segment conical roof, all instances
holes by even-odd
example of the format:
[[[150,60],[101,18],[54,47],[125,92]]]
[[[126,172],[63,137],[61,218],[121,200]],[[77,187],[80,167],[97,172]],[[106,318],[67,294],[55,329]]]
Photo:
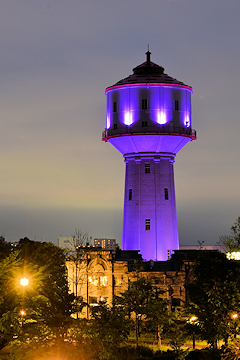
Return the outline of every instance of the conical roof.
[[[146,54],[146,58],[147,58],[145,62],[137,66],[133,69],[133,74],[119,81],[115,84],[109,87],[116,86],[131,84],[146,83],[157,83],[174,84],[188,86],[182,82],[177,80],[177,79],[171,77],[167,74],[164,73],[164,68],[152,62],[150,59],[151,52],[147,51]]]

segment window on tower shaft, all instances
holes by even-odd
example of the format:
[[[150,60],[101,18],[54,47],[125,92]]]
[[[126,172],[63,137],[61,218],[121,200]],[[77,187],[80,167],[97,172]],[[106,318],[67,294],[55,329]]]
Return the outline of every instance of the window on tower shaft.
[[[133,200],[132,199],[132,189],[129,189],[129,201]]]
[[[118,129],[117,128],[117,124],[115,122],[114,126],[114,130]]]
[[[148,103],[147,99],[142,99],[142,110],[147,110],[148,108]]]
[[[117,112],[118,110],[118,104],[115,100],[115,102],[113,102],[113,112]]]
[[[179,109],[179,100],[175,100],[175,110],[178,111]]]
[[[145,164],[145,174],[149,174],[150,172],[150,164]]]
[[[145,219],[145,230],[148,231],[150,230],[150,219]]]
[[[147,127],[148,125],[147,121],[143,121],[142,123],[142,127]]]
[[[165,200],[169,200],[168,192],[168,188],[164,188],[164,194]]]

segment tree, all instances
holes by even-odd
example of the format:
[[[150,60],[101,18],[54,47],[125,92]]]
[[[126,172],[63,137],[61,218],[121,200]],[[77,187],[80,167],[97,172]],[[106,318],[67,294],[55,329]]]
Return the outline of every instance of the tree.
[[[237,251],[239,251],[240,247],[240,217],[237,218],[237,219],[231,227],[230,235],[228,235],[220,236],[219,243],[220,244],[224,245],[226,249],[226,252],[230,252],[231,253]]]
[[[111,359],[111,360],[119,358],[118,349],[121,345],[127,338],[129,334],[129,320],[125,317],[125,313],[121,307],[114,304],[111,306],[101,301],[98,306],[92,308],[90,323],[88,329],[88,334],[91,338],[94,345],[93,347],[98,351],[99,357],[101,359]]]
[[[0,264],[0,326],[4,339],[14,335],[25,334],[27,338],[41,337],[45,338],[49,335],[57,337],[63,337],[73,322],[71,315],[81,310],[84,304],[69,293],[66,271],[65,260],[65,256],[63,250],[50,243],[45,243],[35,242],[25,238],[20,240],[15,252],[6,257]],[[28,278],[30,284],[23,288],[20,284],[20,277]],[[19,316],[20,309],[24,310],[24,315]]]
[[[81,300],[82,298],[78,296],[79,290],[79,289],[83,284],[84,279],[85,281],[85,275],[83,271],[81,269],[82,260],[82,256],[84,251],[84,245],[87,245],[89,240],[89,236],[87,231],[83,231],[80,229],[75,229],[75,231],[71,238],[70,240],[69,238],[70,245],[73,250],[67,249],[69,250],[65,250],[66,260],[70,262],[74,265],[74,272],[71,277],[69,277],[70,281],[73,283],[74,287],[74,292],[76,299],[80,299]],[[78,311],[76,315],[78,319]]]
[[[11,244],[5,241],[5,238],[2,236],[0,236],[0,260],[3,259],[11,253]]]
[[[168,305],[169,301],[168,300],[159,298],[159,296],[164,292],[158,292],[156,288],[155,293],[155,297],[151,298],[149,302],[148,302],[146,314],[146,323],[147,329],[155,333],[158,341],[158,346],[161,347],[161,338],[163,330],[166,325],[168,321],[169,316],[168,309]]]
[[[143,318],[148,319],[153,319],[153,309],[156,309],[157,304],[156,301],[160,302],[158,310],[163,309],[161,301],[160,296],[163,292],[154,287],[151,282],[144,277],[141,277],[135,281],[129,281],[127,290],[116,297],[116,303],[122,305],[126,313],[129,317],[133,316],[135,321],[136,343],[137,347],[140,334],[139,327],[140,329],[140,323]],[[159,324],[160,315],[158,315],[158,319],[157,323]]]
[[[182,316],[182,314],[177,311],[174,311],[168,318],[168,323],[165,327],[165,335],[168,339],[170,345],[177,353],[181,354],[181,348],[185,343],[187,339],[189,336],[187,328],[188,323],[187,325],[186,319]]]
[[[219,339],[224,339],[226,344],[233,331],[232,322],[232,316],[234,312],[240,312],[240,262],[233,260],[228,260],[225,254],[217,251],[202,251],[196,261],[193,267],[194,281],[186,287],[190,298],[189,309],[198,319],[198,324],[201,330],[201,334],[202,338],[208,341],[211,345],[215,347]]]

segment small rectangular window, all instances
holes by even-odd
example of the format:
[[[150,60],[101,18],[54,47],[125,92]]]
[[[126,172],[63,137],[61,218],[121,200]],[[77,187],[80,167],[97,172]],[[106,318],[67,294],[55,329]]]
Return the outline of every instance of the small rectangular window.
[[[132,189],[129,189],[129,201],[133,200],[132,199]]]
[[[148,125],[147,121],[143,121],[142,123],[142,127],[147,127]]]
[[[142,110],[147,110],[148,108],[148,103],[147,99],[142,99]]]
[[[89,296],[89,302],[90,306],[92,304],[98,304],[97,297]]]
[[[175,110],[178,111],[179,109],[179,100],[175,100]]]
[[[145,174],[149,174],[150,172],[150,164],[145,164]]]
[[[148,231],[150,230],[150,219],[145,219],[145,230]]]
[[[168,188],[164,188],[164,194],[165,200],[169,200],[168,192]]]
[[[114,130],[116,130],[118,126],[116,125],[118,124],[114,124]]]
[[[115,100],[115,102],[113,102],[113,112],[117,112],[118,110],[118,104]]]

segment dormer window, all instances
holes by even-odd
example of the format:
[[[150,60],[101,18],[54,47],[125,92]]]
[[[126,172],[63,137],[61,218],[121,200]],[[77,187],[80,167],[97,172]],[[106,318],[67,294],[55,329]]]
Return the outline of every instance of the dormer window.
[[[146,99],[142,99],[142,110],[147,110],[148,108],[148,100]]]

